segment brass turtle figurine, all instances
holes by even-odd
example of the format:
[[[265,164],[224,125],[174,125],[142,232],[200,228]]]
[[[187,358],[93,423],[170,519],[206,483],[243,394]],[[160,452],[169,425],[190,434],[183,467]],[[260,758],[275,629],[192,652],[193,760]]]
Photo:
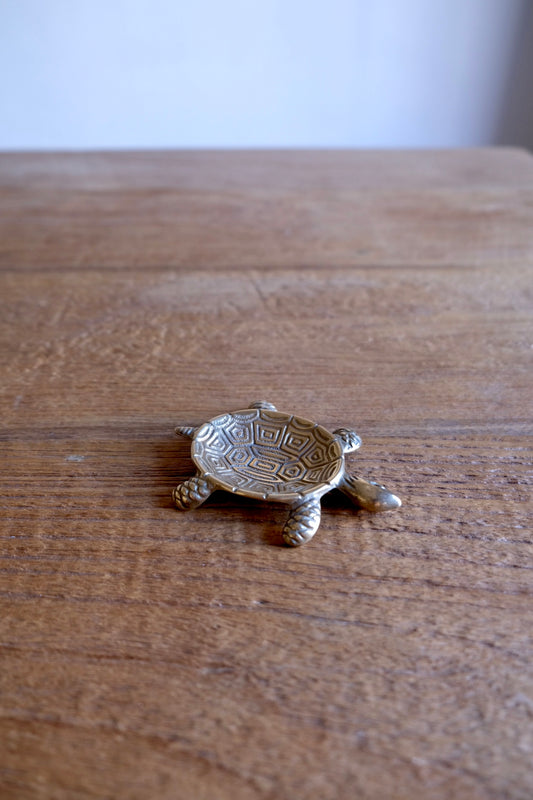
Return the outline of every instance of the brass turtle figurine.
[[[361,447],[361,439],[354,431],[342,428],[331,433],[323,427],[304,418],[278,411],[270,402],[254,402],[246,409],[223,414],[197,427],[176,427],[175,432],[192,438],[191,456],[197,468],[197,475],[176,486],[172,493],[176,507],[183,511],[198,508],[217,488],[247,497],[285,503],[291,507],[283,531],[283,539],[289,546],[298,546],[307,542],[313,537],[319,527],[321,514],[320,498],[334,488],[340,489],[358,506],[370,511],[384,511],[398,508],[402,501],[380,484],[347,474],[344,455]]]

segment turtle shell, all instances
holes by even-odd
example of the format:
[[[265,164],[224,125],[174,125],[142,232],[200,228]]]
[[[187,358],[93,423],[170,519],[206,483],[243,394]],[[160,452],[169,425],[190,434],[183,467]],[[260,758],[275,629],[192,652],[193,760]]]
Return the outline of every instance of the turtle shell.
[[[338,484],[344,469],[344,450],[338,438],[321,426],[300,417],[265,409],[245,409],[216,417],[198,428],[193,439],[191,455],[200,472],[207,476],[221,488],[251,497],[286,502],[311,494],[319,496]]]

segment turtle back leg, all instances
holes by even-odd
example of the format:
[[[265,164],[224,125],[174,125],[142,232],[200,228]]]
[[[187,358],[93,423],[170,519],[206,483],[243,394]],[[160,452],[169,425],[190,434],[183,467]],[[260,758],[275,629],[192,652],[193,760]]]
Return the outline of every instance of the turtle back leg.
[[[285,544],[292,546],[299,546],[309,541],[317,531],[320,524],[321,512],[320,499],[315,498],[311,498],[292,507],[282,533]]]
[[[353,503],[371,512],[377,512],[391,510],[395,509],[401,506],[401,500],[382,485],[372,481],[367,481],[357,476],[351,476],[346,473],[338,487],[342,491],[351,499]]]
[[[215,488],[213,484],[208,479],[202,475],[198,475],[183,482],[173,489],[172,494],[173,499],[176,506],[179,510],[184,511],[191,510],[201,505],[211,495]]]
[[[271,403],[267,401],[261,400],[259,401],[255,401],[249,404],[248,408],[253,409],[260,409],[264,410],[277,411],[276,406]]]

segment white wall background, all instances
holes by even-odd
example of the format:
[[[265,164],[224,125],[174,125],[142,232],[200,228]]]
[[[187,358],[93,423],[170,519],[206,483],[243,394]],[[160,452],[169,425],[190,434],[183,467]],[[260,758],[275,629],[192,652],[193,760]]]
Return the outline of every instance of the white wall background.
[[[533,6],[532,0],[187,0],[0,0],[0,149],[81,148],[272,146],[468,146],[498,141],[503,105],[514,63],[516,44],[523,25],[524,9]]]

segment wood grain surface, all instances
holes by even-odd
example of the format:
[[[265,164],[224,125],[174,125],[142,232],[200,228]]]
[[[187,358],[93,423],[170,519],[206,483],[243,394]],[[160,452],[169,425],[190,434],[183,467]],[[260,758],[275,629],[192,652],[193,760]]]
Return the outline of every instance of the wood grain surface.
[[[0,343],[2,426],[0,552],[0,795],[3,800],[145,800],[529,800],[533,795],[533,738],[531,485],[533,385],[533,158],[512,149],[435,152],[188,152],[0,155]],[[173,426],[198,423],[261,398],[331,428],[353,425],[363,438],[363,449],[347,458],[352,469],[383,482],[405,501],[400,511],[378,516],[355,510],[339,492],[324,497],[321,529],[311,543],[295,550],[281,546],[282,507],[217,493],[199,509],[184,515],[172,509],[171,488],[193,471],[188,441],[174,437]]]

